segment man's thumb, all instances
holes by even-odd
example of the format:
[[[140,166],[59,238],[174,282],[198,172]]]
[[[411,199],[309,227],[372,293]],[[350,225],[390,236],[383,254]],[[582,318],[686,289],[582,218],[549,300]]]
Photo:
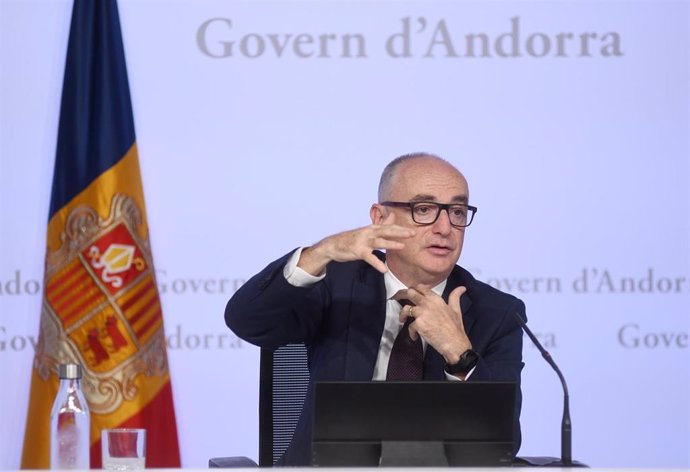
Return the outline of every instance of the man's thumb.
[[[454,289],[450,294],[448,300],[448,304],[454,312],[460,315],[461,314],[460,305],[460,298],[467,290],[465,286],[459,286]]]

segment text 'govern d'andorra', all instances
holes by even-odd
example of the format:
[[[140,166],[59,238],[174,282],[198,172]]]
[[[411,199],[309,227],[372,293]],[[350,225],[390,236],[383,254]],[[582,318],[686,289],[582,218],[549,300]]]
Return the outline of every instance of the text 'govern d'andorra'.
[[[387,57],[398,59],[423,58],[542,58],[546,57],[569,58],[617,58],[623,56],[620,33],[615,31],[600,32],[591,30],[577,32],[565,31],[555,32],[527,31],[518,15],[509,19],[509,26],[499,34],[457,31],[446,19],[430,20],[421,16],[416,18],[404,17],[397,32],[388,35],[380,46],[371,49],[367,36],[361,33],[255,33],[237,33],[232,19],[221,17],[211,18],[201,23],[197,30],[196,43],[201,53],[211,58],[238,58],[307,59],[311,58],[326,59],[333,58],[364,59],[383,51]]]

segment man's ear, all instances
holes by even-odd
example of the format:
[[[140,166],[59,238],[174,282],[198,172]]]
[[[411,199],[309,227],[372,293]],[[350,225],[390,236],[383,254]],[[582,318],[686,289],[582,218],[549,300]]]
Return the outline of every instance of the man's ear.
[[[386,216],[385,211],[385,207],[379,204],[373,204],[370,209],[370,217],[373,224],[382,224]]]

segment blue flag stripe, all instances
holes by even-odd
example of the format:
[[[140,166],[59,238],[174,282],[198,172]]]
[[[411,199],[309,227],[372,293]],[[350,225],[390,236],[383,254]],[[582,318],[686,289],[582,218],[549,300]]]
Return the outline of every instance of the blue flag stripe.
[[[116,0],[75,0],[69,38],[60,115],[55,166],[50,209],[50,218],[99,176],[122,158],[135,142],[135,134],[126,67]]]

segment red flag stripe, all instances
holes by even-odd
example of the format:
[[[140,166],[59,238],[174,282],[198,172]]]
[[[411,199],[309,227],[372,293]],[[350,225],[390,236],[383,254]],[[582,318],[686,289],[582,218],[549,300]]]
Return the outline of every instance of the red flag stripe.
[[[87,312],[86,307],[94,307],[105,301],[106,299],[100,290],[97,290],[88,296],[83,298],[79,303],[68,308],[61,313],[59,313],[60,318],[61,318],[66,326],[76,317],[82,317]]]
[[[140,328],[135,331],[135,333],[139,339],[142,339],[150,328],[154,325],[154,323],[158,322],[162,320],[162,316],[160,306],[158,306],[153,316]]]
[[[150,310],[151,307],[158,303],[158,298],[155,292],[151,291],[148,294],[150,295],[150,299],[141,307],[129,316],[126,315],[131,325],[134,326],[146,312]]]
[[[86,296],[90,296],[94,293],[102,293],[96,285],[91,282],[87,275],[82,280],[71,289],[70,293],[67,293],[63,296],[54,300],[51,303],[55,310],[59,312],[65,312],[70,311],[70,307],[74,306],[79,300]]]
[[[122,299],[118,300],[118,304],[120,304],[123,313],[127,311],[136,303],[144,297],[153,288],[153,283],[151,278],[149,277],[146,283],[144,283],[137,287],[132,290],[130,297],[126,302],[122,303]]]
[[[81,270],[77,272],[69,279],[65,280],[63,287],[56,287],[55,289],[48,293],[48,297],[51,303],[56,309],[75,298],[79,296],[81,292],[76,289],[92,280],[90,276],[82,267]]]
[[[75,259],[70,266],[66,267],[62,272],[62,274],[53,278],[49,283],[47,287],[47,292],[59,291],[64,289],[64,286],[62,284],[78,270],[83,267],[80,262],[79,259]]]

